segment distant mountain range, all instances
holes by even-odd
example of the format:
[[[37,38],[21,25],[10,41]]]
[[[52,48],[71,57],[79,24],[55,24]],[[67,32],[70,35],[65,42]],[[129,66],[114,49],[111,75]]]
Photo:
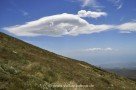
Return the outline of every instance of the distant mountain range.
[[[135,70],[133,69],[127,69],[123,68],[125,69],[106,69],[107,71],[116,73],[118,75],[126,77],[136,81],[136,68]]]
[[[85,62],[76,60],[62,56],[46,50],[44,50],[40,48],[27,43],[20,40],[7,35],[3,33],[0,33],[0,90],[76,90],[106,90],[136,90],[136,82],[127,78],[120,76],[117,75],[113,73],[108,72],[102,69],[96,67]]]
[[[120,63],[112,63],[99,65],[99,67],[110,69],[124,69],[122,68],[129,69],[136,70],[136,62],[124,62]]]
[[[99,66],[106,70],[110,72],[113,72],[117,74],[118,75],[126,77],[131,79],[136,80],[136,62],[128,62],[124,63],[123,61],[123,63],[109,64],[104,64]]]

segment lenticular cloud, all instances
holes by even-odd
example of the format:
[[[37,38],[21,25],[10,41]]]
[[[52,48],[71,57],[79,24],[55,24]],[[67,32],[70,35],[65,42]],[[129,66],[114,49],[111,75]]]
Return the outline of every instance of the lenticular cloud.
[[[19,36],[36,36],[41,35],[54,36],[71,35],[87,34],[92,33],[98,32],[109,29],[110,27],[111,29],[111,26],[103,25],[98,25],[98,28],[96,25],[90,24],[85,20],[76,15],[71,14],[67,14],[65,13],[63,14],[56,15],[45,17],[44,17],[40,19],[34,21],[28,22],[22,25],[17,25],[9,27],[5,27],[4,29],[9,31],[9,32]]]
[[[88,34],[97,33],[109,30],[116,29],[123,31],[128,31],[133,32],[131,31],[136,31],[136,23],[134,22],[129,22],[124,24],[118,25],[108,25],[104,24],[100,25],[96,25],[88,23],[88,22],[80,17],[81,16],[70,14],[65,13],[63,14],[56,15],[44,17],[40,19],[34,21],[28,22],[22,25],[18,25],[7,27],[2,28],[6,30],[9,32],[18,36],[50,36],[57,37],[61,36],[68,35],[74,36],[82,34]]]

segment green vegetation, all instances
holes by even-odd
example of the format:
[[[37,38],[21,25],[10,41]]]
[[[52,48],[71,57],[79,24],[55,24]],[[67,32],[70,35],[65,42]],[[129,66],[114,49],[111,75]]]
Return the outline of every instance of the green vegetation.
[[[90,87],[86,88],[79,88],[84,90],[86,90],[84,89],[90,90],[90,88],[94,90],[135,90],[136,88],[136,82],[123,77],[117,76],[116,74],[107,72],[101,69],[84,62],[75,60],[55,54],[51,52],[41,49],[37,47],[24,42],[20,40],[14,38],[2,33],[0,33],[0,90],[51,90],[66,90],[66,86],[65,88],[60,87],[56,88],[52,86],[55,85],[90,85]],[[71,90],[75,88],[73,88],[67,88],[67,90]]]

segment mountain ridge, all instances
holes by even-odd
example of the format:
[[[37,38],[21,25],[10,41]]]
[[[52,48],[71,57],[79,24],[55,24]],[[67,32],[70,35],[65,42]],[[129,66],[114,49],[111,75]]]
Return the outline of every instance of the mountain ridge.
[[[22,89],[22,90],[26,89],[33,90],[50,90],[55,89],[53,90],[59,89],[64,90],[64,89],[68,90],[64,87],[60,87],[56,88],[52,86],[55,85],[76,85],[74,86],[81,85],[86,85],[90,86],[90,87],[83,88],[85,87],[80,87],[81,90],[87,89],[90,90],[90,88],[94,90],[108,90],[118,89],[121,90],[132,90],[136,89],[136,82],[133,81],[123,77],[117,75],[113,73],[110,73],[102,69],[96,67],[85,62],[58,55],[54,53],[40,48],[10,36],[0,32],[0,83],[0,89],[13,90]],[[73,87],[69,90],[73,90],[78,87]]]

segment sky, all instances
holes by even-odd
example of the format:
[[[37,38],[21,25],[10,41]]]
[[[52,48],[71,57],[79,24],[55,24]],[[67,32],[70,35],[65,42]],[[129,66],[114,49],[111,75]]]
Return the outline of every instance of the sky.
[[[118,63],[136,63],[136,0],[1,0],[0,7],[0,31],[15,37],[32,44],[38,46],[42,48],[56,53],[62,55],[76,59],[80,60],[85,61],[94,65],[100,65]]]

